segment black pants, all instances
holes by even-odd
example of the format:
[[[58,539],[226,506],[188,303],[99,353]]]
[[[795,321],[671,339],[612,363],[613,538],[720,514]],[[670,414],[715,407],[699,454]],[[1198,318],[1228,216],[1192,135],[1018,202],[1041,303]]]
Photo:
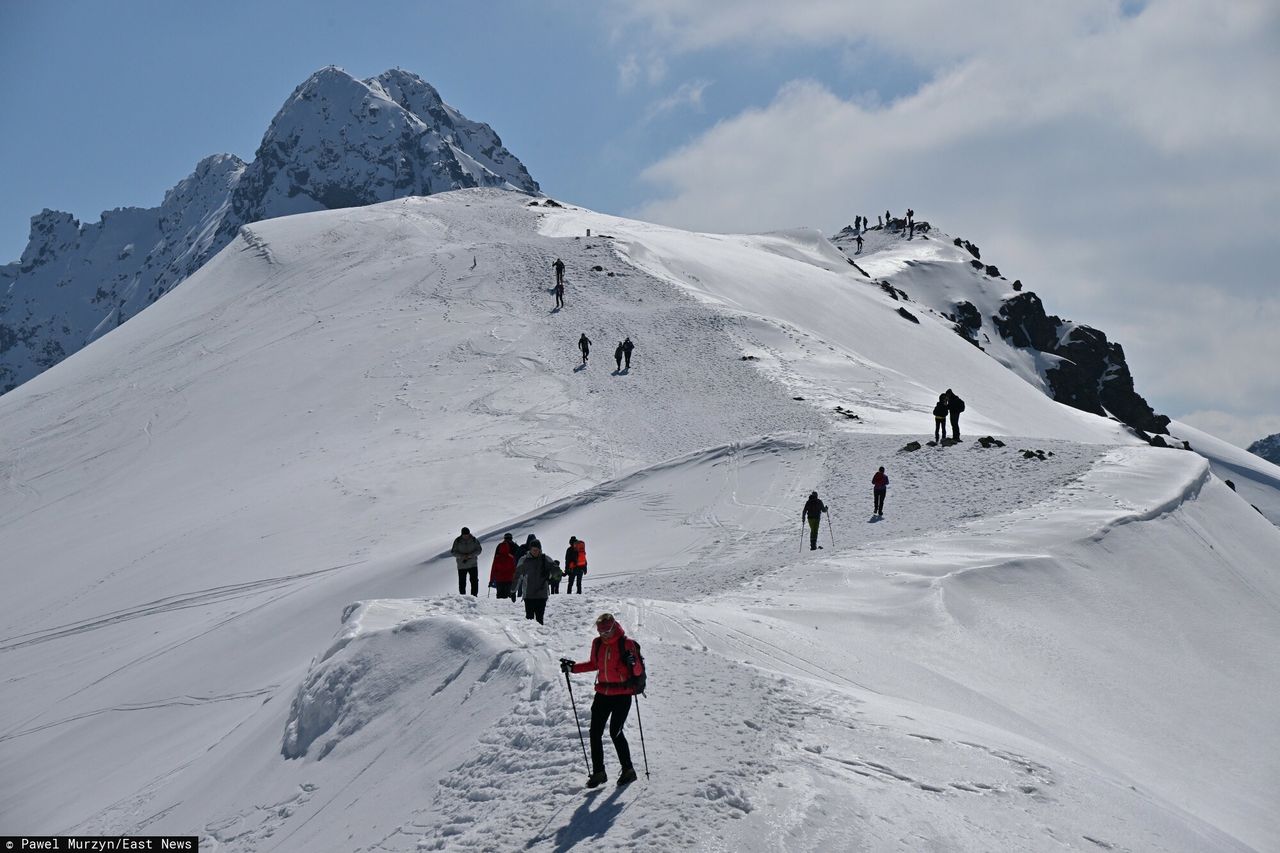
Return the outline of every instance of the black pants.
[[[821,517],[809,517],[808,521],[810,528],[810,546],[811,550],[817,550],[817,541]]]
[[[563,294],[564,292],[562,287],[558,287],[555,289],[556,307],[564,307],[564,301]]]
[[[501,599],[506,598],[514,599],[511,582],[495,582],[496,596]]]
[[[617,369],[620,373],[622,369],[622,361],[621,357],[614,357],[617,365]]]
[[[625,365],[624,369],[629,371],[631,355],[630,351],[624,351]]]
[[[589,354],[589,348],[580,348],[582,356],[582,362],[583,364],[587,363],[588,358]]]
[[[884,501],[886,496],[886,490],[873,489],[874,505],[874,513],[882,516],[883,512]]]
[[[935,417],[935,441],[947,438],[946,420],[945,417]]]
[[[582,593],[582,578],[586,570],[581,571],[577,570],[572,570],[567,573],[568,583],[566,590],[566,594],[572,593],[574,588],[575,581],[576,579],[578,594]]]
[[[545,598],[533,599],[525,598],[525,611],[527,620],[534,619],[540,624],[544,624],[544,617],[547,601]]]
[[[959,419],[959,412],[954,412],[950,414],[950,418],[953,440],[960,440]]]
[[[610,735],[616,750],[622,771],[633,768],[628,743],[623,733],[623,729],[632,704],[632,695],[611,696],[596,693],[592,705],[590,731],[590,744],[593,772],[604,772],[602,738],[607,721]]]
[[[470,582],[470,593],[473,597],[478,595],[478,568],[474,567],[469,569],[458,569],[459,594],[466,594],[466,582],[469,576]]]

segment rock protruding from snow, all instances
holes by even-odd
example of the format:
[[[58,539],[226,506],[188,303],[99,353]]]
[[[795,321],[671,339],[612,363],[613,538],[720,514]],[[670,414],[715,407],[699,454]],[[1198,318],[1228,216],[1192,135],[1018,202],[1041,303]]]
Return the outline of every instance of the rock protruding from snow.
[[[998,331],[1015,346],[1033,349],[1061,357],[1058,363],[1044,372],[1055,400],[1101,416],[1109,413],[1130,426],[1149,433],[1167,434],[1169,418],[1155,413],[1143,397],[1137,393],[1121,346],[1108,340],[1103,332],[1046,314],[1041,301],[1034,292],[1027,291],[1006,299],[998,314],[992,318]]]
[[[1276,464],[1280,464],[1280,433],[1276,433],[1259,440],[1251,444],[1247,449],[1251,453]]]
[[[488,125],[472,121],[442,101],[435,89],[412,73],[397,69],[362,82],[336,67],[318,71],[294,91],[269,126],[252,164],[225,153],[204,158],[190,175],[167,192],[160,207],[119,209],[103,213],[100,223],[82,224],[69,213],[46,210],[33,218],[28,246],[18,262],[0,266],[0,393],[11,390],[132,317],[179,284],[227,245],[244,224],[296,213],[366,205],[398,198],[472,187],[492,187],[537,193],[539,186]]]

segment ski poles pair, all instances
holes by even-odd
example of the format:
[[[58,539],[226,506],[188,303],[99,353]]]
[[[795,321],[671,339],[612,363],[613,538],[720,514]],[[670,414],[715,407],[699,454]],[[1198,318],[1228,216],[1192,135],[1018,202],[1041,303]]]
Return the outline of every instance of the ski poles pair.
[[[573,695],[572,686],[568,671],[564,670],[566,683],[570,697],[576,726],[579,734],[584,760],[584,764],[589,776],[592,771],[588,757],[579,717],[576,708],[576,702]],[[635,699],[636,713],[642,748],[642,753],[645,769],[646,779],[650,779],[650,772],[647,757],[647,750],[643,730],[643,725],[640,710],[640,695],[636,694]]]
[[[827,519],[827,524],[833,549],[835,548],[833,532],[830,519],[830,513],[828,508],[825,512]],[[805,521],[802,519],[802,525],[799,551],[803,554],[804,546]]]

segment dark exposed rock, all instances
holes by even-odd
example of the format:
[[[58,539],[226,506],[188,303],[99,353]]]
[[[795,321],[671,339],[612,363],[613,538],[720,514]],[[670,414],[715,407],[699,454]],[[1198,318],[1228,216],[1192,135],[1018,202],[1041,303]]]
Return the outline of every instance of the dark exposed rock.
[[[1000,273],[997,267],[989,264],[985,266],[985,272],[988,276],[995,277],[1000,277]]]
[[[1108,341],[1105,334],[1090,327],[1066,323],[1056,316],[1047,315],[1038,296],[1029,291],[1007,299],[992,320],[1000,333],[1014,346],[1031,348],[1060,357],[1057,365],[1046,370],[1045,376],[1055,400],[1098,415],[1111,415],[1132,427],[1148,433],[1168,433],[1169,418],[1156,414],[1136,391],[1121,346]]]
[[[897,311],[898,314],[908,320],[919,325],[919,319],[913,314],[903,307],[899,307]]]
[[[894,299],[910,301],[909,297],[906,292],[885,281],[878,282],[881,289]]]
[[[984,269],[984,264],[980,260],[974,259],[970,263],[973,268],[980,271]]]
[[[838,413],[849,419],[861,420],[860,419],[859,415],[839,405],[838,405],[833,409]]]
[[[978,439],[976,442],[984,448],[1001,447],[1006,446],[1005,443],[991,436],[985,436]]]
[[[1021,281],[1019,279],[1014,281],[1012,285],[1012,289],[1016,292],[1020,292],[1023,286]]]
[[[592,267],[592,270],[596,272],[603,272],[604,270],[603,266],[597,265],[596,265]]]
[[[977,339],[977,334],[981,330],[982,322],[980,313],[974,305],[967,301],[956,302],[956,313],[948,316],[955,324],[955,331],[963,338],[981,349]]]
[[[758,360],[758,357],[753,355],[743,355],[740,360],[747,361],[754,360]]]
[[[917,441],[912,441],[905,445],[899,452],[912,452],[920,450],[922,447],[921,443]]]
[[[1280,464],[1280,432],[1254,442],[1247,447],[1247,451],[1276,464]]]

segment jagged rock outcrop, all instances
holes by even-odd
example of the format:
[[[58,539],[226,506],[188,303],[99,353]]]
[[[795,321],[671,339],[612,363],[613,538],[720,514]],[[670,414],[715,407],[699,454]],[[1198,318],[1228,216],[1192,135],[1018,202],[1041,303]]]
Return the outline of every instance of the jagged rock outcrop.
[[[1148,433],[1168,434],[1169,417],[1155,414],[1144,398],[1137,393],[1121,345],[1108,341],[1105,334],[1093,328],[1068,322],[1046,313],[1038,296],[1028,290],[1005,300],[999,313],[991,318],[999,332],[1015,346],[1035,349],[1058,357],[1057,364],[1044,372],[1055,400],[1098,415],[1110,414],[1128,425]]]
[[[1253,443],[1247,448],[1249,452],[1276,464],[1280,464],[1280,432],[1266,437]]]
[[[470,187],[498,187],[537,193],[539,186],[488,125],[470,120],[442,101],[437,91],[412,73],[396,69],[362,82],[336,67],[319,70],[295,90],[272,121],[251,164],[227,153],[208,157],[167,193],[159,208],[121,208],[103,213],[100,222],[83,224],[67,213],[46,210],[32,218],[29,243],[18,262],[0,266],[0,393],[11,390],[132,317],[178,285],[228,244],[243,225],[283,215],[376,203],[402,197]]]

